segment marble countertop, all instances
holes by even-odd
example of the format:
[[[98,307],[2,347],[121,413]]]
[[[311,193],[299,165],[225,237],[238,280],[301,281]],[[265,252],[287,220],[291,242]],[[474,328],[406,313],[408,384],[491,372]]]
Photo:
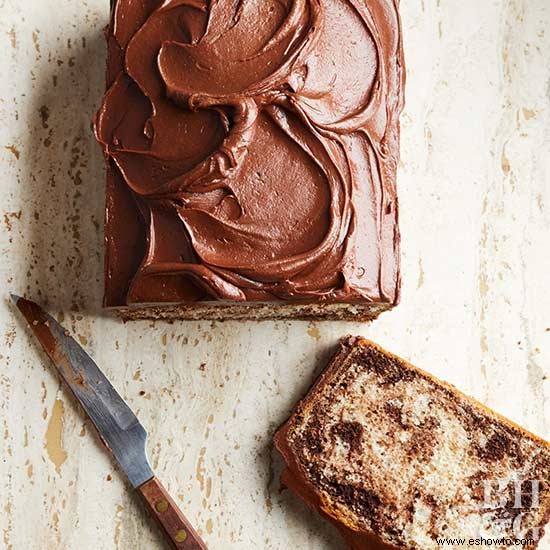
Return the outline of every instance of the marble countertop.
[[[273,448],[271,435],[318,373],[338,337],[348,333],[363,334],[449,382],[542,437],[550,438],[550,250],[550,5],[547,0],[478,1],[403,0],[401,6],[408,71],[407,106],[402,118],[402,156],[399,179],[404,281],[401,305],[372,324],[283,322],[243,323],[234,322],[122,323],[101,313],[104,178],[102,158],[89,126],[102,94],[105,54],[102,31],[108,20],[108,0],[0,0],[0,159],[2,199],[0,203],[0,432],[0,539],[5,549],[159,549],[163,546],[133,494],[36,347],[6,298],[9,289],[47,304],[96,359],[150,431],[149,450],[154,469],[200,529],[211,550],[265,549],[335,550],[343,547],[337,533],[280,486],[281,460]],[[548,535],[539,548],[550,550]]]

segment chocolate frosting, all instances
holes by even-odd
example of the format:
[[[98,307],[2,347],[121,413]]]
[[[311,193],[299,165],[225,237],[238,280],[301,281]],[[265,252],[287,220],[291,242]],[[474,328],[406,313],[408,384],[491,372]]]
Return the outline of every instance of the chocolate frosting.
[[[209,300],[265,301],[396,302],[399,288],[397,210],[395,175],[398,158],[398,119],[402,106],[404,77],[398,13],[395,0],[118,0],[114,5],[109,33],[108,90],[96,118],[96,135],[108,159],[111,174],[128,189],[139,210],[146,244],[143,256],[125,288],[125,303]],[[108,207],[107,230],[123,232],[126,220],[111,221]],[[115,245],[115,257],[135,254],[135,249]],[[119,276],[110,268],[107,278]]]

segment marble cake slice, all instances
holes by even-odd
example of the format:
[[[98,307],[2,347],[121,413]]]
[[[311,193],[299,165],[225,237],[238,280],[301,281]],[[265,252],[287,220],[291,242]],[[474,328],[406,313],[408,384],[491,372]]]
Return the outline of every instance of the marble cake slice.
[[[427,550],[439,548],[438,539],[465,539],[466,543],[443,543],[447,547],[463,547],[469,541],[530,539],[537,545],[550,514],[550,445],[446,384],[364,339],[349,337],[341,342],[340,349],[321,377],[275,436],[276,445],[288,465],[282,476],[283,483],[338,527],[352,549],[404,548],[410,550]]]
[[[405,74],[398,0],[112,0],[112,21],[107,31],[108,47],[107,90],[95,121],[95,130],[107,163],[105,243],[105,306],[127,318],[235,319],[296,318],[368,320],[393,307],[399,301],[400,269],[396,173],[399,160],[399,117],[403,107]]]

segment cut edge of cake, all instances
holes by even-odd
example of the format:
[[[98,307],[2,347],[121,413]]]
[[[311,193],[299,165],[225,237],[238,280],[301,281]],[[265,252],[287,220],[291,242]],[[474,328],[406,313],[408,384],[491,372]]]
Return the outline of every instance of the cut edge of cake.
[[[290,417],[279,429],[274,437],[275,445],[285,460],[286,467],[281,476],[282,484],[298,495],[310,507],[334,525],[339,530],[351,549],[390,550],[409,547],[392,543],[385,533],[359,529],[353,516],[340,505],[336,505],[330,495],[311,482],[290,441],[290,434],[301,425],[305,425],[309,414],[315,406],[317,398],[322,398],[322,392],[329,384],[338,382],[338,374],[352,365],[357,352],[363,350],[374,350],[401,369],[400,373],[394,372],[393,376],[411,376],[420,378],[440,388],[454,407],[462,407],[471,409],[477,417],[481,417],[517,435],[518,438],[528,438],[541,447],[546,453],[545,464],[550,465],[550,443],[526,430],[512,421],[488,408],[480,402],[470,397],[451,385],[412,365],[398,356],[388,352],[375,343],[361,337],[347,336],[340,341],[339,349],[330,361],[327,367],[308,392],[298,403]],[[544,527],[550,519],[550,483],[546,479],[535,523],[541,529],[533,547],[537,548],[544,535]],[[386,529],[393,530],[393,525],[384,525]]]
[[[186,304],[155,304],[144,306],[139,305],[123,307],[112,307],[106,309],[126,321],[146,319],[151,320],[200,320],[235,321],[292,320],[372,321],[382,313],[391,309],[398,303],[367,303],[363,304],[347,303],[324,304],[320,303],[299,304],[278,302],[272,303],[248,302],[243,304],[235,303],[205,302],[195,302]]]

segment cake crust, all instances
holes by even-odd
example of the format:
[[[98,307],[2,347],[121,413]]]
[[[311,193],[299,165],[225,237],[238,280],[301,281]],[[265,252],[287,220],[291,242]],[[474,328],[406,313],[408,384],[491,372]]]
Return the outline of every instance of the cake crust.
[[[115,1],[107,34],[109,50],[107,92],[94,124],[107,161],[107,184],[105,306],[127,318],[314,318],[312,305],[324,312],[318,318],[369,319],[398,302],[400,289],[398,211],[395,182],[398,159],[399,115],[403,106],[404,68],[398,5],[394,0],[252,0],[243,2]]]
[[[340,348],[325,371],[275,436],[275,443],[285,460],[287,467],[281,476],[283,483],[338,528],[352,550],[404,548],[414,550],[437,548],[436,537],[475,537],[476,533],[455,532],[459,529],[477,528],[488,536],[492,533],[483,529],[502,521],[502,529],[494,527],[493,535],[504,536],[513,524],[515,494],[504,491],[507,501],[493,510],[485,509],[483,483],[500,479],[541,480],[538,508],[521,511],[523,524],[521,534],[538,542],[550,517],[550,444],[496,413],[456,389],[362,338],[348,337],[341,342]],[[368,387],[355,385],[354,375],[368,381]],[[366,420],[356,411],[359,403],[363,405]],[[464,514],[465,520],[454,517],[448,510]],[[327,395],[338,405],[326,406]],[[350,397],[352,392],[361,391],[361,398]],[[455,491],[449,479],[462,487]],[[437,440],[445,434],[448,444]],[[338,410],[338,421],[333,420],[333,412]],[[369,431],[372,422],[381,426]],[[369,462],[370,467],[358,467],[363,462]],[[372,399],[373,392],[378,392],[377,400]],[[445,467],[437,462],[447,460]]]

